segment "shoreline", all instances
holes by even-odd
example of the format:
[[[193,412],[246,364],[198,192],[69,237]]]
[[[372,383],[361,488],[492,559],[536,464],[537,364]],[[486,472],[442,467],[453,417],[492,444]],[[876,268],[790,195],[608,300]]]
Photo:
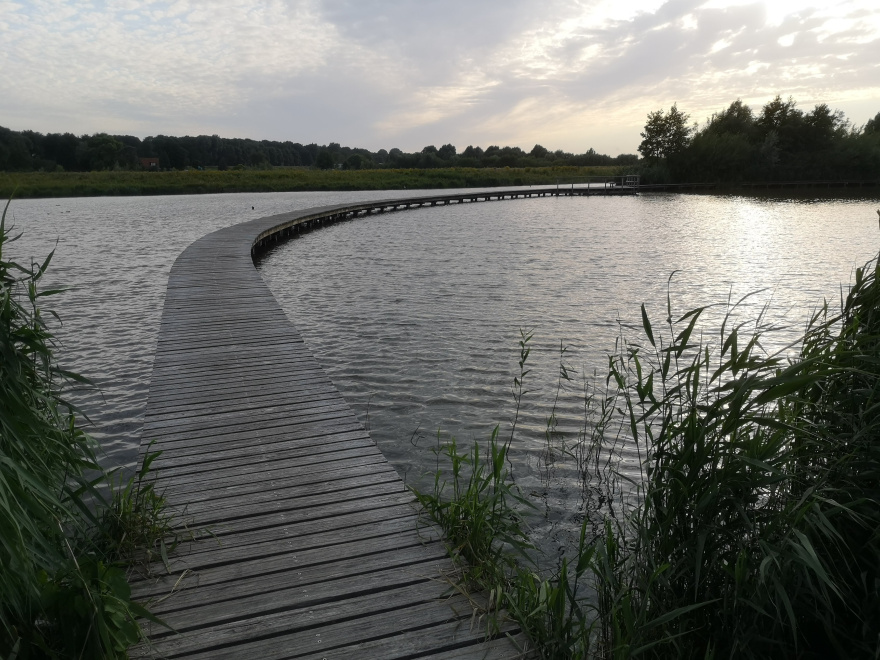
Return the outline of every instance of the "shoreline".
[[[7,197],[14,194],[15,198],[38,198],[232,193],[257,192],[411,190],[541,185],[556,185],[557,180],[583,179],[589,177],[619,176],[619,167],[560,167],[556,168],[496,168],[382,169],[358,170],[314,170],[295,168],[277,168],[270,170],[194,170],[159,172],[110,171],[92,172],[0,172],[0,195]]]
[[[80,197],[178,195],[237,193],[332,191],[427,190],[519,186],[540,186],[569,185],[587,178],[620,176],[623,168],[611,166],[565,167],[330,170],[314,170],[298,168],[277,168],[270,170],[193,170],[162,172],[107,171],[95,172],[0,172],[0,196],[22,199]],[[880,197],[880,181],[799,181],[795,182],[769,181],[733,183],[646,185],[641,187],[641,192],[677,192],[763,196]]]

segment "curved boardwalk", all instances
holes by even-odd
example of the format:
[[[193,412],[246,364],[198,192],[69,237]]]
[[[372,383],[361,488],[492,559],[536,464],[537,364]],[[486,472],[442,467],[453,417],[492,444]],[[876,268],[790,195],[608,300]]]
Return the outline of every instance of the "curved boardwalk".
[[[170,559],[171,573],[133,585],[134,598],[153,602],[152,610],[177,632],[147,623],[151,643],[132,650],[131,657],[192,658],[504,658],[521,656],[513,641],[504,635],[485,642],[485,632],[464,597],[452,597],[443,573],[451,569],[443,545],[430,528],[419,525],[411,496],[317,362],[264,283],[253,264],[252,253],[273,240],[321,224],[362,214],[419,206],[556,194],[555,188],[399,199],[312,209],[255,220],[209,234],[188,247],[175,262],[169,278],[144,425],[142,453],[150,441],[164,453],[154,462],[157,486],[192,531],[195,540],[180,547]],[[562,194],[597,194],[583,188]]]

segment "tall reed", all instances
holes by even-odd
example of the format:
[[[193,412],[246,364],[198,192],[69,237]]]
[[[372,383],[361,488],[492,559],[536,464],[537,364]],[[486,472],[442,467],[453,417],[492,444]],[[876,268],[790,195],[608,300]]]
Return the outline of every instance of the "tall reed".
[[[58,367],[54,354],[55,346],[41,303],[59,290],[39,290],[39,285],[51,261],[52,253],[40,264],[23,265],[9,259],[5,253],[18,236],[11,234],[6,224],[8,203],[0,220],[0,577],[0,656],[7,658],[100,658],[125,657],[125,648],[142,637],[137,617],[155,618],[131,599],[125,565],[119,562],[119,536],[107,525],[108,517],[99,511],[114,510],[98,488],[110,478],[98,464],[93,440],[79,427],[76,408],[61,396],[66,383],[87,381]],[[137,515],[157,505],[155,495],[148,491],[137,505]],[[111,500],[115,503],[125,501],[127,494],[117,488]],[[168,528],[156,528],[154,532],[164,537]],[[133,510],[124,515],[131,521]]]
[[[880,446],[877,442],[878,376],[880,369],[880,286],[876,261],[859,270],[836,315],[825,308],[814,315],[800,341],[788,348],[800,351],[796,359],[762,349],[768,332],[760,317],[751,324],[740,322],[742,301],[731,306],[713,337],[699,334],[704,307],[676,316],[667,298],[666,323],[655,327],[643,305],[641,339],[624,339],[610,360],[605,397],[585,408],[596,416],[586,421],[579,445],[572,452],[585,472],[585,485],[601,497],[602,520],[584,521],[577,553],[547,577],[508,554],[501,565],[504,578],[493,581],[496,609],[514,616],[541,658],[714,657],[880,657]],[[627,478],[615,463],[615,448],[621,442],[635,443],[641,455],[641,478]],[[506,546],[490,539],[472,545],[490,550],[468,562],[491,562]],[[476,493],[434,488],[433,499],[473,497]],[[447,526],[436,504],[425,508],[443,527]],[[493,510],[472,506],[469,511],[491,514]],[[494,436],[487,451],[495,453]],[[471,525],[491,530],[492,524]]]

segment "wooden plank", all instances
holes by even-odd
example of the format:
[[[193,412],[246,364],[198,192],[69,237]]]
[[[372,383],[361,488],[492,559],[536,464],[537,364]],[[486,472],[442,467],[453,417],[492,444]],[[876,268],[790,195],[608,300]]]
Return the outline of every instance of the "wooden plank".
[[[183,587],[169,596],[154,600],[152,608],[159,616],[169,612],[185,612],[189,618],[191,611],[211,608],[215,604],[229,601],[237,602],[256,594],[268,594],[280,591],[298,592],[302,591],[311,592],[326,583],[345,583],[360,576],[371,576],[378,572],[402,573],[411,571],[420,576],[435,578],[441,577],[440,568],[445,565],[446,552],[440,544],[410,546],[391,553],[345,559],[313,566],[298,566],[291,569],[236,582],[213,585],[199,585],[198,589],[186,588],[187,582],[183,582]],[[246,612],[250,608],[241,608]]]
[[[442,623],[449,623],[451,634],[469,632],[470,609],[464,599],[442,600],[448,587],[438,582],[426,582],[319,604],[307,604],[281,612],[258,616],[193,631],[187,635],[169,636],[153,640],[162,653],[175,656],[185,654],[193,658],[240,658],[247,654],[263,659],[292,657],[339,646],[349,645],[355,641],[379,638],[378,631],[393,626],[395,632],[419,629]]]
[[[142,434],[141,454],[161,450],[149,478],[179,517],[185,539],[164,565],[155,565],[152,577],[133,583],[134,598],[147,600],[178,632],[145,623],[150,642],[131,650],[131,657],[217,658],[332,657],[384,658],[413,657],[507,658],[515,647],[504,636],[484,643],[484,632],[471,627],[472,610],[465,598],[449,596],[451,588],[443,577],[452,569],[436,530],[420,523],[412,497],[313,356],[254,268],[251,254],[275,235],[328,224],[335,218],[392,208],[475,200],[479,195],[461,193],[309,209],[255,220],[211,233],[187,247],[171,267]],[[511,197],[510,193],[489,192],[484,199]]]
[[[424,546],[431,539],[392,534],[364,540],[354,538],[349,542],[295,552],[288,552],[267,558],[256,557],[226,565],[202,567],[202,563],[210,562],[210,556],[199,559],[199,563],[187,568],[187,574],[182,577],[180,571],[167,574],[156,574],[153,579],[139,582],[131,586],[134,597],[143,600],[167,596],[180,588],[193,588],[200,589],[206,586],[219,585],[251,580],[256,577],[272,575],[292,570],[302,570],[309,568],[331,571],[335,563],[345,560],[365,560],[374,556],[390,557],[399,552],[407,552],[415,547]],[[179,556],[181,562],[187,557]]]
[[[335,530],[358,527],[364,525],[374,525],[379,522],[401,518],[413,519],[413,524],[419,524],[418,518],[414,518],[414,508],[411,502],[382,508],[348,512],[335,516],[309,521],[299,521],[294,524],[286,524],[261,530],[246,530],[240,533],[231,532],[218,536],[205,533],[199,534],[194,529],[193,540],[184,540],[183,552],[177,554],[186,554],[190,556],[203,552],[216,552],[215,543],[219,543],[223,548],[253,546],[295,536],[307,536]],[[155,570],[161,572],[165,570],[165,566],[156,564]]]

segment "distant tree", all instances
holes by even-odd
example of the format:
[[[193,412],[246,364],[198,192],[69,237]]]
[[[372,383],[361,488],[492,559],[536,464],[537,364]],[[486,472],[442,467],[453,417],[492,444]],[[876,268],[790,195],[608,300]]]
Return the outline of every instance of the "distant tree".
[[[255,150],[250,151],[247,157],[248,164],[253,167],[261,167],[267,165],[269,161],[266,154],[262,150],[258,149],[253,149]]]
[[[694,134],[686,151],[677,164],[678,173],[690,181],[740,181],[753,177],[756,165],[760,160],[758,149],[759,132],[755,125],[755,117],[750,107],[737,98],[728,108],[713,114],[704,127]]]
[[[175,137],[169,136],[159,135],[149,139],[144,139],[144,147],[154,151],[156,156],[160,159],[159,166],[163,169],[173,169],[184,170],[188,163],[188,153],[182,144],[180,139]],[[243,154],[235,154],[235,158],[229,158],[232,163],[241,163],[243,160]]]
[[[478,146],[476,147],[469,145],[462,154],[464,157],[473,159],[478,160],[484,155],[482,148]]]
[[[779,130],[793,123],[798,123],[802,118],[803,114],[800,110],[796,109],[796,103],[791,96],[784,102],[778,94],[774,99],[767,103],[762,109],[761,113],[756,122],[766,133],[772,130]]]
[[[87,155],[88,169],[93,170],[109,170],[114,168],[118,163],[120,154],[124,147],[123,143],[116,139],[116,138],[105,133],[100,133],[92,136],[88,139],[86,157]]]
[[[796,103],[792,97],[784,102],[778,94],[774,99],[765,105],[755,123],[765,144],[773,142],[781,157],[801,150],[805,136],[803,112],[796,108]]]
[[[19,132],[14,131],[0,126],[0,170],[27,170],[31,169],[33,164],[32,151],[32,144],[26,137]]]
[[[801,144],[806,148],[815,150],[830,148],[835,141],[843,137],[847,133],[848,122],[841,110],[832,111],[827,104],[822,103],[815,106],[814,110],[804,116],[804,139]]]
[[[121,168],[128,170],[140,169],[140,162],[137,155],[137,151],[134,146],[124,145],[118,154],[117,163]]]
[[[362,169],[365,163],[365,160],[363,156],[357,153],[354,153],[347,158],[343,163],[343,169],[350,170],[358,170]]]
[[[731,134],[740,135],[750,140],[755,130],[755,117],[750,107],[738,99],[726,109],[712,115],[702,133],[719,134]]]
[[[76,152],[80,139],[76,136],[70,133],[58,134],[47,134],[44,143],[45,157],[53,160],[65,170],[74,171],[77,167]]]
[[[535,144],[531,151],[529,153],[530,157],[541,159],[546,158],[549,152],[547,149],[539,144]]]
[[[444,160],[450,160],[456,156],[456,147],[451,144],[445,144],[437,151],[437,155]]]
[[[401,167],[405,159],[405,155],[403,151],[398,148],[391,148],[388,153],[388,163],[393,167]]]
[[[433,145],[429,145],[425,147],[421,150],[422,155],[423,154],[437,154],[438,152],[437,148]]]
[[[662,109],[648,114],[644,132],[640,134],[643,139],[637,150],[647,159],[656,161],[670,158],[679,154],[688,146],[692,129],[688,124],[689,115],[683,113],[677,109],[677,104],[674,104],[666,114]]]
[[[873,118],[868,120],[863,129],[863,133],[867,135],[872,134],[880,134],[880,111]]]
[[[425,169],[444,167],[449,164],[439,158],[437,150],[432,151],[431,152],[427,146],[418,156],[416,162],[411,165]]]
[[[325,149],[320,151],[319,151],[315,160],[315,164],[318,168],[322,170],[326,170],[330,169],[334,167],[334,161],[333,157],[330,152]]]
[[[318,144],[311,143],[304,146],[300,153],[300,158],[303,165],[311,166],[311,165],[315,164],[319,150]]]

